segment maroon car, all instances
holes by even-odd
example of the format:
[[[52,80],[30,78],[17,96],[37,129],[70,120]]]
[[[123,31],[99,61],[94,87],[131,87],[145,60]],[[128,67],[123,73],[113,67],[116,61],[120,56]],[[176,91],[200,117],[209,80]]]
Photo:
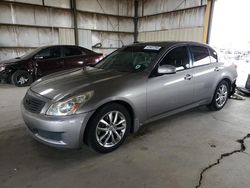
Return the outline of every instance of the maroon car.
[[[94,64],[103,58],[103,54],[97,53],[82,47],[70,45],[55,45],[53,46],[47,46],[38,48],[28,53],[23,56],[8,60],[0,62],[0,81],[10,83],[10,82],[19,87],[26,86],[30,85],[32,82],[41,77],[58,71],[79,67],[85,67],[83,66]]]

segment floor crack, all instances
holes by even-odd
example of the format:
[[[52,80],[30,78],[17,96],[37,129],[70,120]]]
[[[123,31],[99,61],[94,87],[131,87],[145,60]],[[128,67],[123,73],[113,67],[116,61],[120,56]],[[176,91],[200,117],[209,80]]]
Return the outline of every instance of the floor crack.
[[[208,166],[204,168],[203,169],[200,174],[198,185],[195,186],[195,188],[199,188],[201,186],[203,178],[203,176],[206,171],[219,164],[223,158],[230,156],[235,153],[240,153],[245,151],[246,149],[245,145],[244,143],[245,139],[250,137],[250,134],[248,134],[241,139],[237,140],[238,143],[240,143],[241,147],[240,149],[232,151],[232,152],[225,153],[221,154],[220,158],[218,159],[217,160],[215,163],[211,164]]]

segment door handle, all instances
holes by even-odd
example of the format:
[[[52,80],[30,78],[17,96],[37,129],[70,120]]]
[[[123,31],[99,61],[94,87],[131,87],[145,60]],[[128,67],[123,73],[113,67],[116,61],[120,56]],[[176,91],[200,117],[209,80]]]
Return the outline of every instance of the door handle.
[[[192,75],[188,74],[183,78],[186,80],[190,80],[194,77]]]
[[[215,67],[214,71],[219,71],[221,69],[219,67]]]

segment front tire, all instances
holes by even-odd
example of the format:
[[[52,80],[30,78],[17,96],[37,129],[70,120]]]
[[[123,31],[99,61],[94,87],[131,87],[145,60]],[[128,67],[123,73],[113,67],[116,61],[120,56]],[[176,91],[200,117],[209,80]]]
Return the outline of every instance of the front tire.
[[[32,77],[27,71],[21,70],[17,70],[19,71],[14,72],[11,77],[11,80],[12,84],[13,84],[18,87],[22,87],[29,86],[33,81]]]
[[[90,126],[89,129],[87,136],[87,140],[88,144],[91,148],[97,152],[103,153],[107,153],[115,150],[116,149],[123,143],[127,136],[129,132],[131,125],[131,118],[129,113],[127,109],[123,106],[119,104],[115,103],[111,103],[106,105],[100,109],[96,112],[93,118],[92,117],[88,126]]]
[[[217,111],[222,109],[225,105],[227,101],[230,94],[230,92],[229,83],[227,81],[223,80],[217,85],[212,102],[207,106],[212,110],[213,110]]]

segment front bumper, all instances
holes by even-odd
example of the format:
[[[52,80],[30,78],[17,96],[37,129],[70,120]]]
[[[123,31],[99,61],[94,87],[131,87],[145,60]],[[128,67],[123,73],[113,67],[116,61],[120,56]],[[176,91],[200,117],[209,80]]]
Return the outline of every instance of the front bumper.
[[[3,81],[3,82],[7,82],[7,81],[9,74],[5,71],[0,71],[0,82]]]
[[[23,119],[26,125],[31,136],[37,140],[47,145],[59,148],[68,148],[72,149],[76,148],[80,148],[83,142],[83,137],[85,128],[89,119],[94,112],[91,112],[75,115],[60,117],[48,116],[41,114],[35,114],[28,111],[24,108],[23,104],[21,104],[21,108]]]

